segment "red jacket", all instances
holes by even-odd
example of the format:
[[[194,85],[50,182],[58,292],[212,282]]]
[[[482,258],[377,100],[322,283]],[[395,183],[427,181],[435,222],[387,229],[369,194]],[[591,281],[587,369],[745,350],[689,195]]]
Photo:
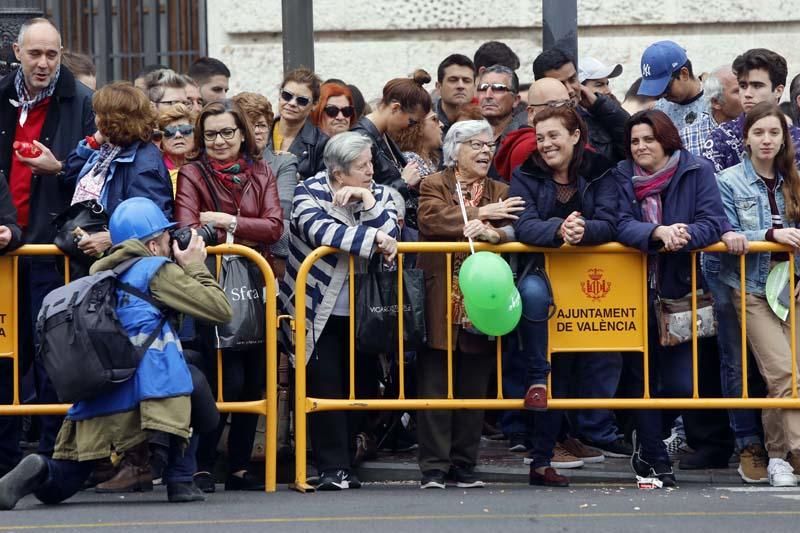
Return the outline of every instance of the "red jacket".
[[[500,175],[506,182],[510,181],[513,170],[524,162],[537,148],[536,132],[534,128],[528,127],[523,127],[507,134],[504,138],[494,158],[494,165]]]
[[[182,226],[200,227],[200,213],[204,211],[218,211],[235,215],[237,219],[237,226],[234,235],[234,242],[258,249],[265,257],[269,258],[269,246],[280,239],[283,228],[283,213],[278,195],[276,179],[269,166],[263,161],[255,161],[247,173],[248,177],[237,189],[236,193],[226,187],[210,173],[204,178],[199,162],[188,163],[182,166],[178,175],[175,205],[175,220]],[[226,238],[225,229],[217,229],[218,243],[224,243]],[[220,205],[215,207],[214,196]],[[214,197],[209,190],[210,183]]]

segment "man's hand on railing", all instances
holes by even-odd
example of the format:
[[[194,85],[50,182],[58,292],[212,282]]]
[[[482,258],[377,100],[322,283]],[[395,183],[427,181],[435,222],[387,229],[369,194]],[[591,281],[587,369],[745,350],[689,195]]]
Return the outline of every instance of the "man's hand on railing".
[[[516,196],[480,207],[479,210],[479,218],[482,220],[502,220],[507,219],[514,220],[518,219],[517,212],[524,210],[525,201],[520,197]]]
[[[745,235],[731,231],[730,231],[723,234],[721,237],[722,242],[727,246],[728,253],[735,255],[746,255],[749,249],[749,242]]]
[[[12,238],[12,233],[9,227],[1,224],[0,229],[0,249],[4,248],[8,245]]]
[[[789,245],[796,249],[800,249],[800,229],[794,228],[783,228],[773,230],[772,234],[775,241],[776,242]]]
[[[653,232],[653,239],[661,240],[664,245],[665,250],[669,252],[677,251],[686,246],[691,239],[691,236],[688,231],[688,226],[683,223],[677,223],[669,226],[658,226]]]

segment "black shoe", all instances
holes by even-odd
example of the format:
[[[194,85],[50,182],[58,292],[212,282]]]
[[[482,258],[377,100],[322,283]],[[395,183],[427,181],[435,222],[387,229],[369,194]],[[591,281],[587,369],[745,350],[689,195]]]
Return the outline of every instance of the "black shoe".
[[[225,483],[225,491],[265,491],[265,484],[257,478],[246,471],[243,476],[229,475]]]
[[[509,451],[514,452],[523,452],[527,451],[528,447],[526,443],[526,437],[524,433],[513,433],[509,438]]]
[[[186,502],[205,501],[205,494],[192,482],[173,482],[171,483],[167,483],[167,493],[169,502],[177,503]]]
[[[602,451],[603,455],[607,457],[618,458],[622,458],[631,457],[634,448],[621,437],[620,437],[615,440],[607,443],[601,443],[582,438],[580,440],[586,445]]]
[[[13,509],[19,500],[25,496],[32,493],[44,484],[47,478],[48,468],[46,460],[43,456],[37,454],[33,454],[26,457],[13,469],[0,480],[0,510],[9,510]]]
[[[422,473],[422,479],[420,485],[420,489],[428,489],[433,488],[446,489],[445,472],[438,470],[429,470]]]
[[[681,470],[708,469],[723,469],[728,468],[728,460],[731,453],[726,453],[715,448],[701,448],[691,454],[681,456],[679,465]]]
[[[657,477],[662,483],[664,487],[676,487],[677,482],[671,465],[666,463],[656,463],[651,469],[651,473],[650,477]]]
[[[215,493],[215,482],[214,478],[212,474],[206,471],[201,471],[196,473],[195,473],[193,477],[194,483],[203,493]]]
[[[323,472],[320,476],[319,483],[315,489],[319,491],[333,491],[349,489],[357,489],[361,487],[361,483],[356,476],[345,470],[338,470],[331,472]]]
[[[480,480],[474,472],[474,467],[455,465],[450,469],[450,478],[455,482],[457,487],[462,488],[480,488],[485,486],[484,482]]]
[[[648,477],[651,469],[651,464],[641,458],[641,451],[639,446],[637,445],[635,432],[634,434],[633,439],[633,451],[630,457],[630,461],[631,467],[635,474],[641,477]]]

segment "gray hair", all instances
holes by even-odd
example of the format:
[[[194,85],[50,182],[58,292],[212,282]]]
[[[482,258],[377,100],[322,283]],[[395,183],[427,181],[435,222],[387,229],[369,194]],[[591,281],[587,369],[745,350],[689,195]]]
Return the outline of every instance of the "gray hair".
[[[339,134],[329,140],[326,145],[323,155],[323,160],[330,177],[337,170],[341,171],[345,174],[349,174],[352,163],[362,154],[364,150],[372,146],[372,140],[361,133],[348,131]]]
[[[517,94],[519,93],[519,79],[515,72],[507,66],[496,64],[485,69],[479,76],[478,83],[480,83],[485,75],[492,73],[496,73],[503,74],[509,77],[510,81],[510,88],[512,93]]]
[[[166,88],[173,88],[184,89],[187,84],[185,77],[170,69],[160,69],[152,72],[147,75],[144,80],[146,88],[146,93],[151,102],[158,103],[163,98]]]
[[[46,18],[41,17],[37,17],[26,20],[20,27],[17,38],[16,43],[17,45],[22,46],[23,44],[25,34],[29,28],[37,24],[46,24],[50,26],[55,29],[59,36],[59,47],[63,46],[62,45],[61,35],[59,30],[52,21]]]
[[[458,151],[461,144],[478,135],[485,133],[491,138],[493,137],[493,131],[491,125],[485,120],[468,120],[454,123],[448,131],[443,142],[442,148],[443,152],[444,166],[448,168],[453,168],[456,164],[458,156]]]
[[[728,65],[724,65],[714,69],[704,81],[703,85],[704,97],[707,105],[710,109],[713,100],[721,104],[725,103],[724,87],[720,75],[726,72],[731,72],[731,67]]]

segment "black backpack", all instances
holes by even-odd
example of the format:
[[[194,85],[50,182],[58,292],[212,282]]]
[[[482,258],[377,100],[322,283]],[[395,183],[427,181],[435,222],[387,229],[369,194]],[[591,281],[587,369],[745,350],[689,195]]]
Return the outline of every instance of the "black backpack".
[[[117,289],[121,289],[159,308],[158,302],[149,295],[126,283],[118,278],[141,258],[137,257],[125,261],[114,268],[81,278],[50,292],[44,299],[38,316],[36,328],[40,345],[37,353],[61,401],[70,403],[93,398],[106,392],[133,376],[145,352],[159,335],[167,317],[165,313],[159,324],[143,345],[137,347],[132,343],[117,317]]]

